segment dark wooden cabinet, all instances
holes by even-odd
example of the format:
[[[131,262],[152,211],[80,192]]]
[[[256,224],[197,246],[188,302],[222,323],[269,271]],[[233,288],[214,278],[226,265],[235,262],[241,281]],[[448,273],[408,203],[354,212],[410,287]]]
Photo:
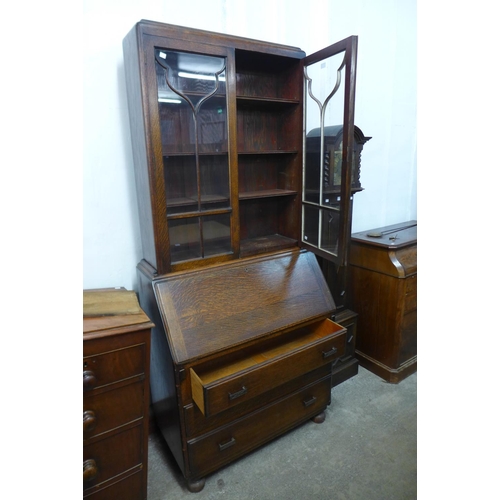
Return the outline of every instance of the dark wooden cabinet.
[[[391,383],[397,383],[417,370],[417,224],[415,220],[352,234],[350,268],[351,281],[350,292],[352,307],[359,313],[356,344],[356,355],[363,366]]]
[[[107,289],[103,290],[84,291],[83,322],[83,497],[95,500],[109,500],[119,498],[125,500],[147,500],[147,469],[149,394],[150,330],[154,326],[140,308],[135,293],[124,290]]]
[[[354,349],[356,314],[344,306],[353,193],[359,190],[359,155],[366,138],[354,124],[354,107],[357,37],[350,37],[308,57],[300,48],[141,20],[124,39],[124,57],[144,259],[138,265],[140,304],[156,324],[152,338],[152,400],[156,420],[193,492],[201,487],[203,476],[314,415],[320,414],[329,400],[328,380],[334,385],[358,373]],[[333,294],[342,298],[337,317]],[[263,419],[268,423],[266,431],[258,422]],[[326,76],[326,85],[318,84]]]

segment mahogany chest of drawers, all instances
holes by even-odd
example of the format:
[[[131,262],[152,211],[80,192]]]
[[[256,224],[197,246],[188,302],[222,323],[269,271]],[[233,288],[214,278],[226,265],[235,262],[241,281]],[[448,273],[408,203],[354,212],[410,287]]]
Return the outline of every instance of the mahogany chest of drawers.
[[[346,352],[346,328],[330,320],[335,310],[334,302],[314,254],[306,251],[291,251],[154,278],[144,261],[139,267],[141,305],[156,324],[152,337],[151,392],[155,419],[192,491],[201,491],[207,475],[309,419],[319,423],[323,421],[325,408],[330,403],[332,368]]]
[[[92,500],[147,500],[147,475],[150,333],[153,324],[139,306],[135,293],[122,289],[106,289],[102,290],[84,291],[83,322],[83,497]]]
[[[350,254],[351,306],[358,314],[356,345],[356,355],[361,365],[391,383],[397,383],[417,370],[417,221],[410,221],[352,234]]]

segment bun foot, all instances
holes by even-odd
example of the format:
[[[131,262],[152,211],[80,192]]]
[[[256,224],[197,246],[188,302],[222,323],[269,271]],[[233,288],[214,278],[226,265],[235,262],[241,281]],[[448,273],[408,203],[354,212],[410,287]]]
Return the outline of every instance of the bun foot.
[[[204,488],[206,480],[207,479],[203,478],[202,479],[195,481],[193,481],[187,480],[187,487],[190,492],[195,493],[200,492]]]
[[[312,419],[313,422],[319,424],[324,422],[326,417],[326,413],[324,411],[314,417]]]

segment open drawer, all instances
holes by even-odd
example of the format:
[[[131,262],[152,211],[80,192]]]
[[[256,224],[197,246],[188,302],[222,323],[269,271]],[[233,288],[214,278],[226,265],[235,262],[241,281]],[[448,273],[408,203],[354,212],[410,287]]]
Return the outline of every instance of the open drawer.
[[[249,350],[218,359],[216,365],[210,364],[200,365],[190,369],[192,397],[195,403],[205,416],[211,416],[264,393],[311,371],[325,364],[333,362],[344,354],[346,329],[327,318],[275,338],[270,341],[262,341]]]

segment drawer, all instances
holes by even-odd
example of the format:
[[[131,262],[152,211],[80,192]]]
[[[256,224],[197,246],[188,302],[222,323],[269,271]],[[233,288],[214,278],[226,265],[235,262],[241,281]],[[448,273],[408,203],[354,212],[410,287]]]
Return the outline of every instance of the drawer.
[[[218,360],[216,366],[204,367],[190,368],[192,397],[197,406],[206,417],[216,414],[249,400],[321,366],[332,362],[345,354],[346,328],[326,319],[294,331],[268,342],[259,344],[252,352],[247,352],[236,359]]]
[[[85,394],[83,401],[83,436],[85,440],[143,417],[144,399],[144,385],[142,381],[138,382],[96,394],[92,392]]]
[[[142,459],[142,441],[143,425],[138,425],[127,430],[83,447],[84,478],[83,483],[84,490],[91,488],[98,484],[108,480],[124,472],[141,465]]]
[[[405,281],[405,304],[404,309],[406,313],[417,309],[417,275],[407,278]]]
[[[188,441],[187,445],[190,468],[190,478],[196,478],[201,477],[270,440],[306,420],[318,414],[325,409],[330,402],[331,388],[331,377],[329,376],[322,380],[308,386],[297,392],[243,418],[234,423],[198,439]]]
[[[145,344],[137,345],[111,351],[83,358],[83,390],[86,391],[100,387],[144,373],[146,360],[145,357],[146,348]]]
[[[285,395],[290,394],[299,390],[305,386],[316,382],[328,376],[331,376],[331,366],[327,365],[321,367],[311,372],[305,374],[289,382],[279,386],[261,395],[255,399],[248,400],[225,411],[209,417],[204,416],[195,404],[191,403],[184,407],[184,419],[187,438],[192,438],[205,434],[246,415],[253,412],[257,409],[283,398]]]
[[[144,483],[146,479],[142,470],[139,471],[117,482],[95,490],[96,491],[88,491],[84,494],[84,498],[88,498],[90,500],[113,500],[117,499],[122,500],[146,500]]]

